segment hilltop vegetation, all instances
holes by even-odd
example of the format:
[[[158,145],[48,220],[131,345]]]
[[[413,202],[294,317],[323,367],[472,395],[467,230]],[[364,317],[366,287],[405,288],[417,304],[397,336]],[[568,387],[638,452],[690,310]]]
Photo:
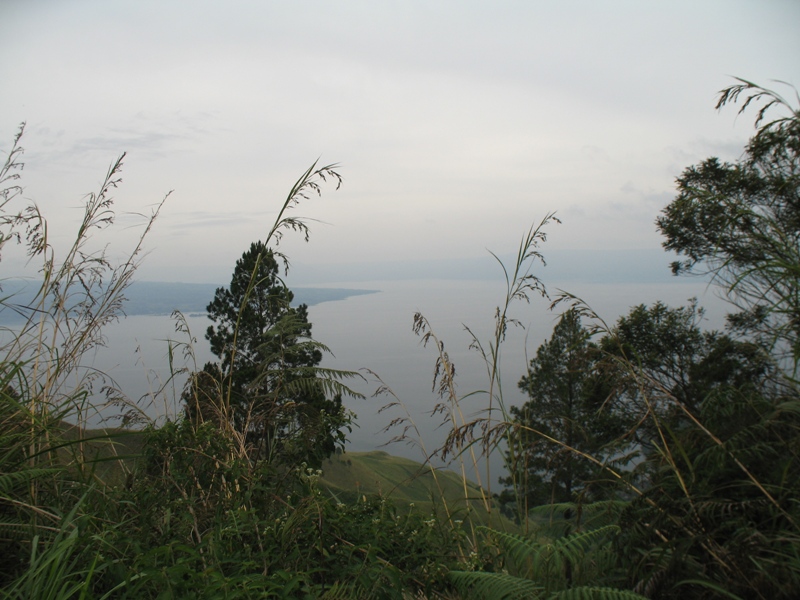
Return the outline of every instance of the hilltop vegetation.
[[[504,340],[512,324],[508,307],[548,291],[534,273],[552,214],[526,232],[513,265],[501,264],[507,284],[490,340],[473,337],[473,348],[486,364],[485,390],[458,394],[455,368],[431,321],[415,314],[414,331],[436,350],[434,385],[441,399],[432,411],[450,426],[448,438],[424,466],[380,452],[342,453],[353,420],[340,403],[356,373],[318,367],[327,346],[312,337],[306,309],[276,277],[283,233],[309,234],[306,222],[290,211],[329,183],[342,183],[334,165],[310,167],[292,187],[270,232],[241,256],[228,288],[216,288],[207,309],[213,324],[205,335],[218,361],[192,368],[180,398],[185,413],[175,421],[147,424],[142,430],[86,430],[92,391],[103,391],[110,405],[141,413],[85,359],[102,344],[102,327],[120,316],[146,234],[158,218],[159,204],[124,261],[112,263],[104,246],[92,247],[92,231],[114,226],[112,191],[120,182],[121,158],[113,164],[98,193],[89,195],[75,243],[60,257],[48,243],[46,218],[20,197],[21,129],[0,173],[0,251],[21,243],[36,267],[39,287],[24,304],[6,295],[1,302],[23,318],[22,326],[3,332],[0,379],[0,598],[795,598],[800,587],[800,304],[800,110],[772,91],[742,81],[722,92],[718,107],[743,99],[741,111],[761,102],[754,136],[735,165],[708,159],[678,177],[678,194],[656,221],[667,248],[680,254],[674,273],[704,273],[733,306],[725,332],[703,331],[701,307],[638,306],[610,326],[582,300],[563,293],[552,305],[565,308],[551,338],[538,349],[519,385],[530,397],[521,408],[507,405],[499,366]],[[401,413],[386,424],[399,441],[419,441],[414,420],[388,387],[381,386],[388,408]],[[501,494],[491,494],[491,477],[478,465],[494,452],[502,452],[509,472]],[[486,402],[478,415],[463,414],[462,400],[479,396]],[[460,471],[434,469],[432,460],[452,462]]]

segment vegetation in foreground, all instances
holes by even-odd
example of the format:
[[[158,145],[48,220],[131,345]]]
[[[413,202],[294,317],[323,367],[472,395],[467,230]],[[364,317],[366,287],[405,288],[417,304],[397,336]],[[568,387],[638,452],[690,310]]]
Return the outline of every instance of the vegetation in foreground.
[[[22,246],[39,270],[40,289],[31,303],[2,296],[3,310],[16,311],[25,324],[3,332],[0,379],[0,598],[794,598],[800,589],[800,407],[797,378],[800,353],[800,111],[773,92],[743,81],[723,91],[718,107],[743,99],[741,111],[758,104],[755,135],[735,165],[708,159],[678,177],[678,195],[656,220],[666,248],[682,256],[673,271],[707,274],[733,306],[726,332],[703,331],[700,307],[637,306],[611,326],[579,299],[563,294],[553,306],[567,306],[550,339],[539,348],[519,386],[531,399],[519,408],[506,404],[498,366],[514,303],[547,291],[533,273],[552,214],[523,237],[515,264],[503,267],[508,285],[491,340],[472,339],[487,371],[486,404],[478,419],[464,416],[454,383],[455,367],[426,317],[415,314],[414,329],[436,352],[437,410],[451,430],[444,447],[424,453],[456,461],[461,477],[378,455],[341,454],[351,418],[340,406],[354,373],[320,368],[325,346],[311,337],[311,323],[278,278],[280,236],[289,229],[309,234],[305,222],[290,212],[327,182],[341,182],[334,166],[312,167],[294,184],[271,231],[238,262],[229,288],[219,288],[209,309],[215,323],[206,335],[219,362],[189,368],[184,417],[139,431],[85,429],[97,391],[135,417],[137,408],[84,358],[102,342],[102,327],[118,317],[146,235],[158,216],[159,204],[127,259],[113,265],[103,247],[92,248],[92,232],[114,226],[112,191],[118,185],[122,158],[114,163],[99,191],[89,196],[75,242],[60,258],[48,242],[46,221],[34,204],[20,207],[21,129],[0,172],[0,251]],[[399,438],[415,436],[415,424],[400,400],[383,387]],[[490,467],[479,468],[481,456],[502,451],[507,463],[506,488],[493,493]],[[390,494],[409,476],[420,483]],[[367,465],[380,461],[381,483]],[[789,113],[768,121],[772,109]]]

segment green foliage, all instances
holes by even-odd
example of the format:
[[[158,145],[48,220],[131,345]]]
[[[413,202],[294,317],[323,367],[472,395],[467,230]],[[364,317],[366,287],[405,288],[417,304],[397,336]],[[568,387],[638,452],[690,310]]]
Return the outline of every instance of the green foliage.
[[[658,301],[650,307],[643,305],[632,308],[599,342],[605,358],[598,364],[596,391],[604,402],[625,416],[630,430],[630,444],[647,454],[664,441],[661,437],[661,428],[680,429],[693,420],[709,396],[731,390],[755,389],[764,385],[772,370],[767,357],[758,346],[750,342],[735,340],[720,332],[701,330],[699,325],[704,315],[693,299],[687,307],[671,308]]]
[[[642,455],[633,472],[621,474],[634,498],[620,516],[621,533],[615,544],[621,563],[627,566],[629,587],[648,596],[663,598],[712,595],[720,590],[743,597],[766,592],[765,597],[784,597],[797,584],[796,535],[797,508],[790,498],[797,496],[798,459],[797,392],[794,383],[783,379],[758,343],[735,340],[719,332],[702,332],[698,325],[700,314],[694,304],[676,310],[660,304],[635,307],[605,334],[599,345],[605,354],[597,369],[605,401],[627,416],[630,430],[625,442]]]
[[[623,500],[603,500],[590,503],[578,502],[551,504],[544,504],[530,509],[528,513],[528,521],[529,529],[546,538],[558,538],[567,536],[574,532],[604,528],[618,524],[621,514],[628,507],[628,502]]]
[[[69,585],[80,586],[92,569],[74,551],[81,545],[76,540],[72,520],[83,522],[81,500],[95,476],[96,461],[80,431],[98,409],[90,403],[91,393],[103,386],[113,398],[120,398],[109,378],[91,367],[91,352],[103,344],[102,327],[120,317],[125,290],[131,282],[144,241],[163,203],[145,221],[139,241],[119,263],[112,262],[107,246],[93,244],[92,233],[115,226],[113,191],[119,184],[123,155],[112,164],[98,191],[86,197],[83,214],[72,241],[61,254],[50,244],[48,223],[34,202],[21,202],[22,187],[17,183],[21,170],[23,123],[0,171],[0,248],[5,253],[23,250],[35,275],[31,279],[33,292],[25,296],[25,302],[10,294],[0,298],[0,310],[17,314],[14,329],[3,329],[0,344],[0,538],[1,584],[16,578],[11,591],[22,596],[70,595]],[[43,573],[59,574],[63,581],[40,582]],[[67,435],[67,428],[79,431],[78,435]]]
[[[541,596],[542,587],[527,579],[511,576],[505,573],[452,571],[449,576],[455,587],[466,597],[481,599],[499,599],[504,600],[536,598]]]
[[[25,568],[20,575],[0,591],[0,599],[18,599],[56,600],[72,598],[92,598],[96,597],[100,600],[111,597],[125,586],[125,581],[105,593],[94,595],[93,590],[94,579],[108,566],[101,563],[99,555],[88,552],[82,547],[85,539],[81,532],[81,520],[86,521],[85,517],[79,518],[78,513],[86,498],[85,494],[61,521],[58,530],[46,536],[34,535],[30,545],[30,554]]]
[[[742,110],[755,101],[767,99],[756,120],[757,132],[747,145],[743,159],[735,164],[721,164],[713,158],[686,170],[678,181],[678,195],[657,221],[666,238],[665,247],[683,254],[687,260],[673,265],[673,271],[709,273],[737,311],[728,317],[732,332],[746,336],[740,341],[715,332],[661,340],[661,335],[682,330],[665,320],[666,332],[651,327],[654,337],[617,364],[627,367],[631,386],[647,406],[649,450],[644,467],[648,474],[647,487],[622,515],[618,546],[622,563],[629,565],[629,584],[649,596],[660,598],[707,597],[793,598],[800,587],[800,516],[796,499],[800,493],[800,427],[796,373],[798,361],[798,275],[800,271],[798,201],[800,185],[800,114],[775,93],[744,82],[723,91],[718,107],[749,93]],[[760,125],[767,110],[777,105],[790,110],[790,116]],[[651,363],[647,349],[674,345],[680,349],[673,354],[659,350],[653,354],[666,357]],[[624,349],[628,340],[616,339],[617,346]]]
[[[226,594],[232,597],[320,597],[334,593],[367,598],[402,598],[404,590],[441,588],[446,567],[457,559],[451,554],[460,534],[435,517],[411,510],[400,512],[393,503],[371,496],[344,504],[320,489],[320,472],[310,468],[269,470],[271,465],[261,460],[256,471],[235,455],[235,445],[223,440],[221,431],[208,424],[196,430],[187,422],[165,426],[148,434],[146,460],[129,489],[117,491],[119,511],[113,518],[127,526],[104,531],[103,550],[108,566],[101,583],[109,588],[127,581],[131,597],[186,597],[211,598]],[[137,557],[133,565],[120,569],[129,555]]]
[[[262,361],[265,354],[275,352],[277,343],[281,340],[267,334],[283,318],[296,315],[300,323],[295,337],[310,337],[310,327],[305,314],[306,306],[302,305],[296,309],[290,306],[294,296],[278,277],[278,265],[271,251],[262,242],[254,242],[237,262],[228,288],[217,288],[214,298],[207,307],[208,315],[215,325],[209,326],[205,337],[210,341],[212,353],[221,358],[223,371],[233,367],[239,388],[255,379],[254,368]],[[297,356],[294,362],[301,364],[316,365],[321,359],[321,352]]]
[[[332,179],[342,182],[333,164],[316,169],[316,162],[295,183],[265,241],[253,243],[237,262],[229,288],[219,288],[208,308],[209,317],[216,324],[209,327],[206,336],[221,363],[210,363],[191,377],[183,394],[187,415],[197,424],[209,419],[240,437],[240,449],[253,459],[279,460],[286,464],[305,462],[317,464],[343,443],[350,426],[350,417],[342,407],[341,394],[360,396],[341,382],[360,375],[354,372],[325,369],[318,366],[327,347],[312,339],[306,304],[292,308],[293,295],[278,277],[278,257],[288,269],[287,256],[267,246],[271,241],[278,245],[285,229],[302,231],[308,241],[309,231],[304,219],[285,215],[312,191],[320,195],[320,183]]]
[[[796,394],[775,405],[776,400],[760,394],[728,388],[719,390],[707,398],[693,423],[669,432],[669,438],[649,460],[652,469],[651,486],[624,514],[621,523],[625,532],[620,539],[620,552],[631,567],[632,583],[649,595],[659,591],[659,597],[684,597],[688,593],[700,593],[704,587],[716,585],[743,598],[757,593],[770,598],[791,597],[800,580],[800,564],[796,555],[800,542],[797,526],[799,514],[795,500],[800,492],[798,485],[800,474],[798,402]]]

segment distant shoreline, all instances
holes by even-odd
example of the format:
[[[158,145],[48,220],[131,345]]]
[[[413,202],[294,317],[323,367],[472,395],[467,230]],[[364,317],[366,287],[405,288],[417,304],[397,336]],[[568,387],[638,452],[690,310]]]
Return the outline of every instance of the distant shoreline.
[[[126,316],[158,316],[169,315],[177,310],[186,314],[196,314],[205,315],[207,305],[213,299],[216,289],[221,286],[217,284],[180,283],[136,281],[126,290],[123,311]],[[8,325],[22,322],[36,290],[35,283],[19,279],[10,279],[2,282],[2,295],[4,299],[4,306],[0,307],[0,324]],[[297,287],[292,289],[294,296],[293,305],[305,304],[312,306],[326,302],[339,301],[354,296],[379,293],[380,290],[366,289]]]

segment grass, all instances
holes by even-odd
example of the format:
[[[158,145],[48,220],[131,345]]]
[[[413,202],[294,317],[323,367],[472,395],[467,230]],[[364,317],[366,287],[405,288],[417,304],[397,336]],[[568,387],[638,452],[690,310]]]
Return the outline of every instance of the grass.
[[[389,499],[401,506],[412,504],[427,514],[444,500],[454,504],[464,498],[464,483],[460,475],[448,469],[437,469],[435,478],[428,465],[383,451],[376,450],[365,452],[349,452],[333,454],[323,462],[320,486],[335,498],[347,502],[356,501],[363,496],[377,496]],[[124,482],[126,475],[134,470],[141,458],[146,438],[145,431],[117,428],[82,429],[75,425],[61,423],[60,430],[64,445],[60,450],[63,463],[70,464],[72,458],[71,447],[79,440],[84,446],[84,454],[95,467],[95,476],[105,484],[112,485]],[[467,482],[467,488],[475,510],[482,514],[482,490],[475,483]]]
[[[445,503],[463,506],[464,482],[459,474],[449,469],[436,469],[436,478],[428,465],[383,451],[376,450],[365,452],[349,452],[333,454],[323,462],[319,486],[335,499],[346,502],[354,502],[364,497],[377,496],[391,500],[399,507],[407,508],[411,505],[423,513],[429,514]],[[60,452],[63,462],[69,465],[72,459],[71,448],[75,442],[83,442],[86,459],[93,464],[95,478],[108,485],[118,485],[124,483],[127,475],[135,470],[142,457],[146,436],[145,431],[119,428],[81,429],[65,422],[61,427],[61,435],[64,445]],[[483,492],[479,486],[468,481],[467,488],[477,524],[489,524],[488,516],[483,507]],[[513,531],[514,525],[503,517],[503,525]]]

